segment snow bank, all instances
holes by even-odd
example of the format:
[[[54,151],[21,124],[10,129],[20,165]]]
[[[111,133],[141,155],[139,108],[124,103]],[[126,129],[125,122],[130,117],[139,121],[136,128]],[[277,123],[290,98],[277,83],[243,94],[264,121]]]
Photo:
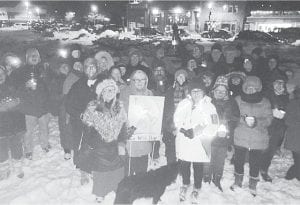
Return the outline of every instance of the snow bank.
[[[100,38],[107,38],[107,37],[109,38],[113,38],[118,39],[120,35],[119,32],[115,31],[117,32],[115,32],[111,30],[106,30],[100,34],[99,37]]]
[[[82,29],[78,31],[70,31],[58,32],[54,32],[54,37],[48,39],[55,40],[59,40],[63,43],[76,43],[84,45],[90,45],[94,44],[91,42],[98,39],[98,38],[96,34],[92,34],[87,31],[88,30]]]

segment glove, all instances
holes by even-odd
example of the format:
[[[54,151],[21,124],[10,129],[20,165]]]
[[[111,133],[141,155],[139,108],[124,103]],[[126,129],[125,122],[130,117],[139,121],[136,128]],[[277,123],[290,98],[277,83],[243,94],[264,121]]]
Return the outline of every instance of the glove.
[[[127,134],[129,138],[132,136],[137,128],[133,126],[130,126],[132,127],[127,128]]]
[[[255,117],[253,117],[247,116],[246,118],[245,116],[245,121],[248,127],[253,128],[255,127],[257,122]]]
[[[190,129],[186,130],[183,128],[181,128],[180,131],[181,132],[186,136],[184,137],[188,137],[189,139],[193,139],[194,138],[194,134],[193,129]]]
[[[272,111],[273,113],[273,117],[279,119],[283,119],[284,115],[285,115],[285,111],[281,110],[280,110],[276,108],[277,109],[273,109]]]

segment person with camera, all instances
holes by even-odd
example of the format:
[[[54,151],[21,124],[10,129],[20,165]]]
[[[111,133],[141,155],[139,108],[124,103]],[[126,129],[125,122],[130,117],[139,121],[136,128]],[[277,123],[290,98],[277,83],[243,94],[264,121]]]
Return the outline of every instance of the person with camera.
[[[180,201],[185,201],[187,190],[190,184],[190,178],[191,172],[190,167],[193,163],[194,179],[194,186],[191,197],[191,201],[197,202],[202,184],[203,172],[204,163],[210,163],[210,145],[213,138],[216,134],[218,127],[218,121],[219,123],[217,112],[215,107],[211,102],[211,98],[206,95],[206,87],[201,79],[195,78],[188,85],[189,96],[179,102],[174,114],[174,123],[176,130],[176,155],[180,163],[180,172],[182,176],[183,185],[180,189]]]
[[[250,169],[249,184],[250,193],[255,197],[257,194],[256,187],[259,180],[259,171],[263,150],[267,149],[269,144],[268,127],[271,123],[273,117],[272,112],[271,105],[268,99],[263,96],[262,92],[262,82],[257,76],[247,76],[242,88],[243,91],[241,95],[234,98],[237,102],[240,112],[240,119],[234,133],[234,141],[235,153],[234,166],[235,174],[234,172],[235,179],[234,184],[230,187],[233,191],[237,188],[241,188],[243,180],[245,159],[246,153],[249,152],[249,165]]]

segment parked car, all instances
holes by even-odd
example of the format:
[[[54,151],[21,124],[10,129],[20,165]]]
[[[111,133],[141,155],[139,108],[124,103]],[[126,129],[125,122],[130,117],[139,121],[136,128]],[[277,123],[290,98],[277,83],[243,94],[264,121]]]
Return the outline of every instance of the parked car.
[[[23,30],[28,29],[29,29],[29,25],[26,23],[15,23],[14,26],[15,28],[20,29],[25,29]]]
[[[234,36],[229,32],[225,30],[221,29],[219,30],[205,31],[200,34],[202,38],[217,40],[221,39],[225,40],[230,38]]]
[[[271,32],[270,34],[277,37],[278,38],[284,40],[289,43],[295,42],[296,40],[300,39],[300,28],[298,27],[292,27],[288,28],[282,28],[277,30],[279,31],[275,32]]]
[[[145,36],[152,36],[159,35],[163,35],[163,33],[158,30],[159,29],[153,28],[142,27],[137,29],[136,29],[134,34],[136,35]]]
[[[191,35],[185,30],[186,29],[181,28],[179,29],[178,30],[179,36],[182,37],[187,37]],[[172,31],[171,27],[170,27],[166,28],[166,30],[165,35],[170,36],[174,35],[173,34],[173,29]]]
[[[271,34],[259,31],[252,31],[248,30],[246,31],[242,31],[240,32],[236,35],[234,40],[238,40],[255,41],[261,41],[269,43],[282,43],[283,41],[272,35]]]

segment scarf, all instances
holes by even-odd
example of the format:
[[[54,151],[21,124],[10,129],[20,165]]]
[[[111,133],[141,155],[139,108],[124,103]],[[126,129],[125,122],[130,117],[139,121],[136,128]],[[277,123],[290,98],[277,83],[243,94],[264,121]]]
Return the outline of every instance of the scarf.
[[[82,118],[83,123],[87,125],[88,126],[94,127],[96,131],[100,134],[102,140],[106,142],[111,142],[118,139],[121,129],[127,118],[123,106],[119,105],[121,109],[115,109],[116,105],[111,105],[113,106],[110,112],[102,110],[100,111],[96,109],[97,107],[97,101],[95,100],[89,103],[85,112],[83,113]]]
[[[241,99],[246,102],[251,103],[258,103],[262,101],[263,97],[263,96],[262,92],[257,92],[253,94],[247,94],[243,92],[241,94]]]

